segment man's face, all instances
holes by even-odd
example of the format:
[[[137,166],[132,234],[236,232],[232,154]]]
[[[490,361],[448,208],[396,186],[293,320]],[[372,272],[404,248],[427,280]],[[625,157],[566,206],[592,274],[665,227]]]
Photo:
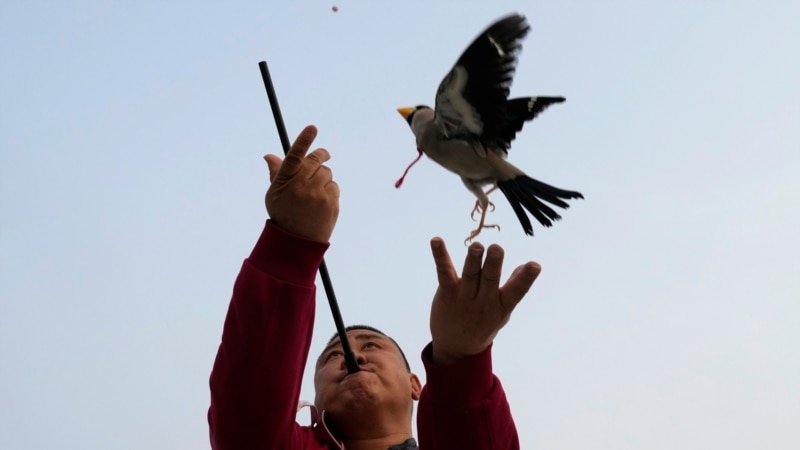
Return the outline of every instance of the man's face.
[[[314,380],[316,393],[315,406],[334,416],[365,408],[368,410],[375,407],[392,410],[410,415],[412,400],[418,400],[421,389],[419,379],[408,371],[400,351],[394,342],[385,336],[370,330],[356,329],[348,332],[348,337],[361,371],[348,375],[340,341],[336,337],[323,351],[317,362]]]

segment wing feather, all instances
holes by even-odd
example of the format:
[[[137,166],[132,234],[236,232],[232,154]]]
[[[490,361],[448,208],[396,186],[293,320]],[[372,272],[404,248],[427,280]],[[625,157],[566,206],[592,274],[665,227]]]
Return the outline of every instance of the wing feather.
[[[467,136],[478,137],[487,144],[491,144],[503,129],[506,116],[506,104],[513,78],[522,41],[530,29],[525,16],[513,14],[499,20],[490,26],[476,38],[464,52],[439,86],[436,97],[436,123],[448,138]]]

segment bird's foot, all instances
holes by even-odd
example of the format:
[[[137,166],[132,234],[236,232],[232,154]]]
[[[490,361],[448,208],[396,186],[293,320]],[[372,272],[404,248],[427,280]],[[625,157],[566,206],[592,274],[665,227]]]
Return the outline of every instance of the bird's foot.
[[[482,225],[477,228],[471,232],[467,239],[465,239],[464,244],[467,245],[472,242],[473,239],[479,235],[483,228],[494,228],[500,231],[500,226],[497,224],[490,224],[488,225]]]
[[[475,205],[471,213],[470,214],[471,220],[476,221],[474,217],[475,214],[480,212],[481,214],[483,211],[482,207],[481,209],[480,201],[476,200]],[[488,207],[490,207],[490,212],[492,212],[495,210],[495,206],[493,202],[489,201],[488,203]]]

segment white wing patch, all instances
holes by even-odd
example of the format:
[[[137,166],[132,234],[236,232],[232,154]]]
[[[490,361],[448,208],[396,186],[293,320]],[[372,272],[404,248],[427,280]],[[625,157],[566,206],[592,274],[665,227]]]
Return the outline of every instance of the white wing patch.
[[[489,34],[487,34],[487,37],[490,42],[495,48],[497,51],[499,56],[502,57],[506,56],[506,54],[502,48],[493,37]]]
[[[478,135],[482,133],[483,123],[475,108],[463,97],[462,93],[468,79],[467,70],[460,66],[455,66],[441,87],[436,99],[436,110],[437,120],[442,124],[445,137],[450,137],[449,133],[459,134],[465,131]]]

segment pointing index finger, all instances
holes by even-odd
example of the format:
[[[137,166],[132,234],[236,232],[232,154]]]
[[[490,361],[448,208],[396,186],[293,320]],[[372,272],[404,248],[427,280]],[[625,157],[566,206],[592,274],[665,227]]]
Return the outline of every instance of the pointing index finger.
[[[295,140],[285,157],[278,173],[279,177],[290,177],[296,173],[310,147],[317,135],[317,127],[310,125],[303,129]]]

